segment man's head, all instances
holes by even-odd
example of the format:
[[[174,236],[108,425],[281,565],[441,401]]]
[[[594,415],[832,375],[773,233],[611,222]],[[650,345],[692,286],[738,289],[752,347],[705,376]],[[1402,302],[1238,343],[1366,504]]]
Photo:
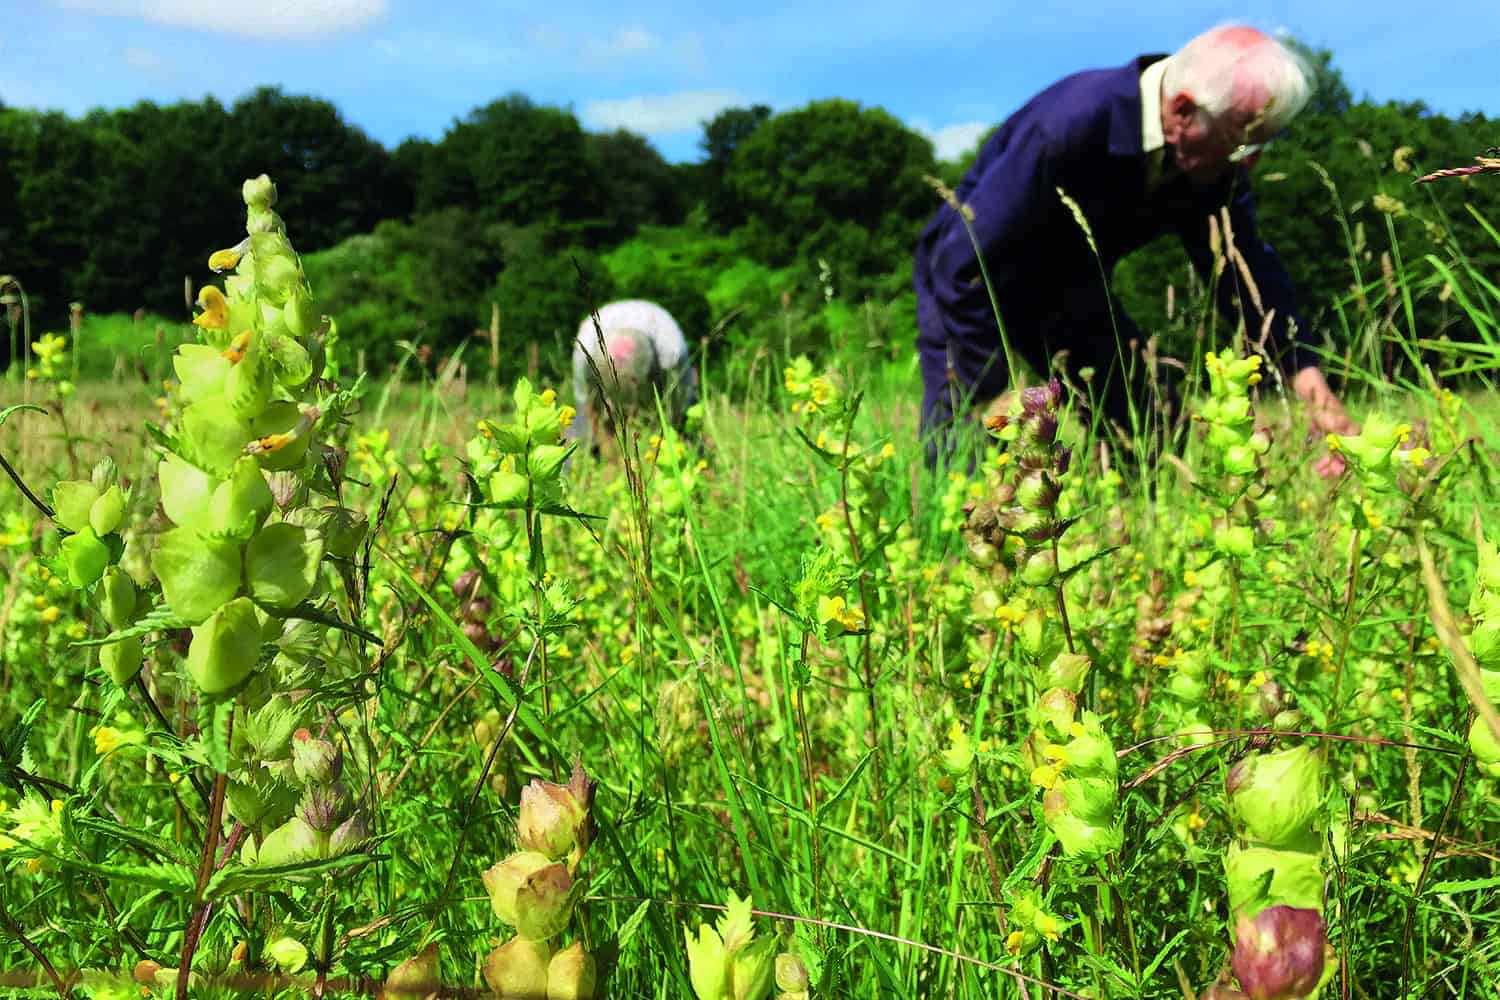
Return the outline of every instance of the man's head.
[[[1234,24],[1213,29],[1191,41],[1169,59],[1162,78],[1162,128],[1166,142],[1172,146],[1178,167],[1195,180],[1213,181],[1238,163],[1254,161],[1260,146],[1281,131],[1304,106],[1311,94],[1312,74],[1305,62],[1290,49],[1257,29]]]
[[[601,382],[615,405],[630,407],[649,403],[650,386],[654,383],[659,365],[654,345],[650,337],[642,331],[628,328],[616,328],[605,332],[604,345],[607,357],[599,356],[597,340],[586,348],[598,368]]]

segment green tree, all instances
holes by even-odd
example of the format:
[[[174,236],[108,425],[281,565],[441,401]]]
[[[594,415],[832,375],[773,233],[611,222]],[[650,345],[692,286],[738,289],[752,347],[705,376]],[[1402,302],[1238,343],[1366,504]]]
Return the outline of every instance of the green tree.
[[[522,225],[545,222],[576,222],[600,216],[599,178],[591,160],[584,131],[571,111],[537,105],[523,95],[514,94],[475,109],[448,129],[441,141],[417,154],[415,149],[406,154],[407,162],[420,162],[421,173],[417,184],[416,208],[423,212],[453,206],[469,209],[486,221]]]
[[[922,178],[936,169],[931,143],[885,111],[844,100],[824,100],[771,118],[736,147],[725,181],[748,215],[741,232],[750,253],[774,267],[796,263],[815,274],[821,257],[833,271],[836,291],[855,299],[867,293],[896,294],[909,283],[911,249],[923,223],[932,211],[931,191]]]
[[[643,225],[672,225],[681,222],[684,214],[682,193],[672,168],[648,141],[635,133],[621,129],[610,132],[586,134],[585,142],[591,171],[600,180],[599,202],[605,215],[603,238],[612,243],[628,238]]]
[[[725,181],[736,149],[772,116],[770,107],[761,103],[748,107],[734,107],[722,110],[712,119],[702,123],[703,134],[698,142],[705,159],[696,166],[696,185],[711,222],[724,233],[746,222],[745,211]]]
[[[326,248],[353,234],[371,230],[382,219],[406,216],[412,208],[412,195],[384,147],[357,128],[344,122],[335,105],[313,97],[285,95],[277,88],[261,88],[233,105],[222,151],[233,176],[250,177],[265,172],[277,180],[280,212],[299,219],[300,245],[310,250]]]

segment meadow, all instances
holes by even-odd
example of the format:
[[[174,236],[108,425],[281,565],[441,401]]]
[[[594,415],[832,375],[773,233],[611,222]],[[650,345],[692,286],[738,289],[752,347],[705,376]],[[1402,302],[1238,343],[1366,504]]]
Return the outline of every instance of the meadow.
[[[929,471],[917,442],[916,358],[868,351],[856,327],[817,360],[772,342],[703,364],[704,400],[680,431],[622,413],[618,441],[596,458],[564,442],[571,391],[544,368],[505,385],[413,352],[392,371],[364,372],[314,298],[266,178],[245,182],[247,222],[201,270],[193,325],[112,319],[42,336],[4,388],[0,709],[0,990],[11,996],[778,997],[1400,998],[1496,996],[1500,972],[1500,559],[1495,548],[1497,413],[1493,393],[1500,291],[1460,257],[1387,272],[1327,362],[1345,386],[1360,434],[1311,440],[1279,374],[1243,333],[1194,302],[1178,310],[1192,390],[1175,414],[1149,399],[1124,435],[1090,418],[1090,377],[1031,378],[951,463]],[[1478,339],[1454,342],[1416,327],[1413,295],[1456,301]]]

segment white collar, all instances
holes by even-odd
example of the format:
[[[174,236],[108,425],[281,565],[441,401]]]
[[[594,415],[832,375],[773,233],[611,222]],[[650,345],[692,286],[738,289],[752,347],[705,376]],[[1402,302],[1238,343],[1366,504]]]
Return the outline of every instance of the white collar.
[[[1141,74],[1140,81],[1142,104],[1142,151],[1149,154],[1164,147],[1165,143],[1161,119],[1162,81],[1168,60],[1164,58],[1147,67]]]

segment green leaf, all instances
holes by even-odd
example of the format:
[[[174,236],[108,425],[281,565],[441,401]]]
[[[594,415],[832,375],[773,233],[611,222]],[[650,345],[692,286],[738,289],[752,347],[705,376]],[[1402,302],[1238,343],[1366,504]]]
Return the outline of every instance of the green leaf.
[[[91,816],[77,816],[72,820],[75,828],[83,832],[88,832],[139,848],[153,854],[183,864],[192,865],[196,859],[178,841],[154,836],[141,830],[129,827],[104,819]]]
[[[1465,880],[1453,880],[1436,883],[1423,890],[1423,895],[1433,896],[1477,891],[1500,887],[1500,876],[1479,879]]]
[[[33,404],[25,403],[15,404],[0,410],[0,426],[3,426],[12,414],[23,411],[37,412],[47,416],[48,412],[44,407]]]
[[[620,926],[616,935],[617,948],[622,954],[633,938],[647,914],[652,901],[647,899],[641,902],[633,912]]]
[[[148,865],[132,865],[96,863],[61,857],[57,861],[64,869],[88,873],[103,878],[142,887],[167,891],[179,895],[190,893],[195,885],[195,872],[191,866],[184,864],[163,863]]]
[[[192,623],[201,622],[233,597],[239,591],[242,569],[240,548],[233,544],[207,539],[189,528],[177,528],[160,535],[157,550],[151,556],[152,569],[161,581],[164,597],[180,617]]]
[[[337,871],[380,859],[384,856],[365,853],[353,853],[331,858],[273,867],[254,867],[242,865],[227,865],[211,878],[205,891],[206,898],[211,900],[285,882],[290,879],[296,879]]]
[[[234,710],[234,702],[229,699],[203,703],[200,709],[200,728],[202,732],[200,739],[209,766],[220,774],[229,771],[229,754],[228,745],[229,726]]]
[[[252,540],[246,549],[246,575],[251,594],[257,602],[273,608],[284,609],[295,607],[310,593],[316,581],[324,546],[322,536],[298,525],[283,522],[269,525]]]
[[[164,603],[157,606],[127,627],[116,630],[101,638],[82,640],[70,644],[75,648],[81,648],[106,645],[119,642],[126,639],[143,636],[154,631],[170,631],[187,627],[196,623],[178,614],[170,605]]]

